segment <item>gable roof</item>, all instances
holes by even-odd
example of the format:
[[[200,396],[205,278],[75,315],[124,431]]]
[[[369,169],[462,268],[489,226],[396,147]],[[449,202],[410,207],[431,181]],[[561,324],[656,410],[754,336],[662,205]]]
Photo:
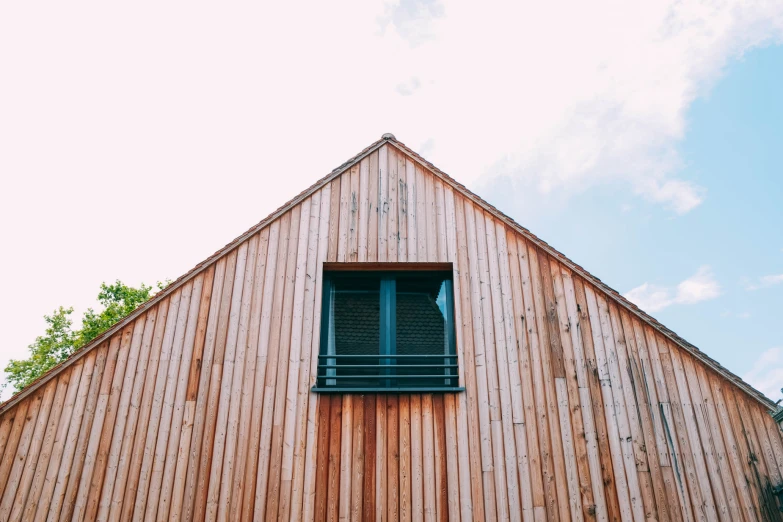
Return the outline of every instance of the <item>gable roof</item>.
[[[90,351],[104,342],[207,268],[295,206],[345,172],[385,144],[392,146],[415,160],[465,198],[478,205],[574,272],[588,282],[614,299],[619,305],[728,380],[770,410],[777,410],[776,404],[762,393],[754,388],[728,369],[646,313],[619,293],[521,225],[425,159],[396,138],[393,134],[387,133],[370,145],[274,211],[255,225],[185,273],[130,314],[53,368],[4,403],[0,404],[0,415],[32,393]]]

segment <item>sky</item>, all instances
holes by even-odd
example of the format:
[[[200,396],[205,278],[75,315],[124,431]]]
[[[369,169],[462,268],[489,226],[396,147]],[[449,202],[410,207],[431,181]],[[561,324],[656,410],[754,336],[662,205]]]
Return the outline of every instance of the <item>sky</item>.
[[[97,2],[5,2],[0,5],[0,235],[4,298],[0,302],[0,367],[26,354],[27,346],[44,330],[43,316],[61,305],[74,306],[78,315],[94,303],[101,282],[119,279],[133,285],[177,277],[388,131],[623,294],[692,343],[777,401],[783,382],[783,171],[783,4],[775,1],[685,0],[650,2],[482,2],[427,0],[325,2],[135,2],[124,6]]]

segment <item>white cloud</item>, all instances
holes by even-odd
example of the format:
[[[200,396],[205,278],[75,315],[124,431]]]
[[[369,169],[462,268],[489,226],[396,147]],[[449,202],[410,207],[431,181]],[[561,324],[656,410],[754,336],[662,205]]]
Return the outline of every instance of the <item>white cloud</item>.
[[[650,312],[658,311],[667,307],[674,303],[670,289],[656,286],[649,283],[645,283],[632,289],[623,296],[635,304],[645,311]]]
[[[752,47],[771,41],[779,42],[783,31],[783,4],[770,2],[688,1],[610,4],[589,12],[587,7],[569,6],[569,22],[551,11],[561,9],[557,4],[537,4],[529,26],[523,22],[519,33],[539,42],[529,45],[530,52],[544,53],[540,60],[521,49],[513,60],[505,56],[489,60],[504,70],[498,91],[520,93],[515,101],[503,95],[481,102],[482,111],[504,113],[516,126],[496,147],[507,154],[482,181],[491,186],[493,175],[511,177],[521,196],[537,198],[531,187],[546,195],[556,191],[574,194],[596,184],[620,181],[644,198],[681,215],[697,207],[707,196],[705,188],[682,176],[682,163],[677,147],[687,128],[687,112],[694,99],[710,90],[726,63]],[[513,62],[536,77],[506,81],[505,69]],[[604,26],[604,12],[613,12],[612,26]],[[473,143],[475,148],[485,151],[493,145]],[[502,17],[510,24],[517,24],[518,17]],[[560,103],[560,115],[554,118],[559,109],[549,104]]]
[[[714,277],[709,266],[704,265],[692,276],[681,282],[674,288],[657,286],[646,282],[624,294],[626,298],[647,312],[655,312],[676,304],[692,304],[716,298],[721,294],[721,287]]]
[[[391,24],[397,32],[414,47],[435,37],[433,25],[434,20],[444,17],[445,12],[444,4],[437,0],[395,0],[386,4],[384,14],[378,20],[383,31]]]
[[[435,150],[435,142],[433,138],[430,138],[426,140],[419,146],[418,151],[419,154],[426,158]]]
[[[704,199],[706,190],[690,182],[674,179],[670,179],[661,181],[656,179],[651,178],[649,179],[642,179],[637,182],[636,191],[650,200],[659,203],[663,203],[678,214],[683,214],[688,212],[702,203]]]
[[[403,96],[409,96],[413,94],[421,87],[421,83],[418,77],[415,76],[404,82],[399,83],[395,88],[398,93]]]
[[[767,350],[761,354],[750,371],[743,375],[744,380],[770,398],[774,400],[781,398],[781,388],[783,388],[783,347],[774,347]]]
[[[752,291],[777,285],[783,283],[783,274],[776,274],[774,275],[769,275],[761,277],[755,282],[747,282],[746,280],[745,288]]]

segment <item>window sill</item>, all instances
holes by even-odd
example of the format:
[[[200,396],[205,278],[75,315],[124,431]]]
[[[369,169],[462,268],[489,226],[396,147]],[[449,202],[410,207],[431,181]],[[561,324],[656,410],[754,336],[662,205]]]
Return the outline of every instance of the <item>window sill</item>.
[[[428,393],[452,393],[465,391],[465,387],[368,387],[364,388],[350,387],[318,387],[316,386],[311,388],[311,392],[327,394],[331,393],[346,394],[365,394],[369,393],[384,394]]]

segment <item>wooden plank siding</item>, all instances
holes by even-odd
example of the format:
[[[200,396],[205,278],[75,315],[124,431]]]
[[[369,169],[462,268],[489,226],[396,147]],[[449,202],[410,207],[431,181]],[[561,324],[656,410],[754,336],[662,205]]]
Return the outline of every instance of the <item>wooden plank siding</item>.
[[[575,266],[394,140],[381,140],[194,271],[36,385],[0,407],[0,520],[381,520],[385,521],[560,520],[782,520],[772,489],[783,481],[783,433],[768,413],[771,405],[701,354],[689,348]],[[320,337],[323,265],[327,263],[447,263],[453,267],[456,338],[461,394],[323,395],[313,394]]]

